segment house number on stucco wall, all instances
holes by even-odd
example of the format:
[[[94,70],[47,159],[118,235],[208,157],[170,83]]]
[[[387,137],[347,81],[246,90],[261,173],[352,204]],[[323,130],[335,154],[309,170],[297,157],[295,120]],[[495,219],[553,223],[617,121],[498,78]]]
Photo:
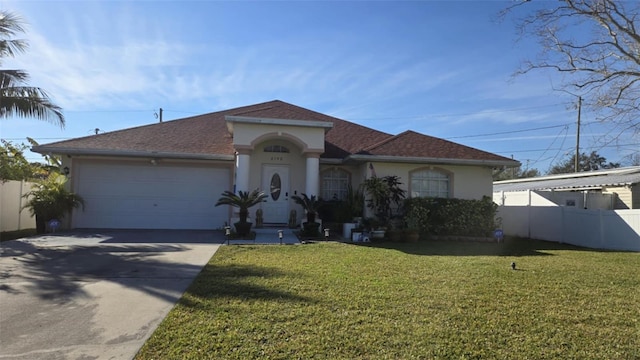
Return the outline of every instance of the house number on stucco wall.
[[[284,159],[283,157],[279,156],[272,156],[271,159],[271,161],[283,161]]]

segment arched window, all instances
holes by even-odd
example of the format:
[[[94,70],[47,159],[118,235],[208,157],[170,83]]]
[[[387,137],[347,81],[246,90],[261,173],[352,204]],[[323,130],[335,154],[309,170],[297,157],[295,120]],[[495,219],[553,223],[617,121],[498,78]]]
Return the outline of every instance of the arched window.
[[[450,181],[450,175],[446,172],[433,169],[426,169],[417,171],[411,173],[411,197],[431,197],[446,198],[450,197],[450,190],[451,186]]]
[[[346,198],[350,177],[347,171],[337,168],[334,168],[323,171],[321,176],[322,182],[321,197],[325,200],[330,200],[335,199],[342,200]]]
[[[290,152],[288,148],[284,146],[278,145],[270,145],[265,147],[264,148],[264,152],[267,153],[267,152],[272,153],[288,153]]]

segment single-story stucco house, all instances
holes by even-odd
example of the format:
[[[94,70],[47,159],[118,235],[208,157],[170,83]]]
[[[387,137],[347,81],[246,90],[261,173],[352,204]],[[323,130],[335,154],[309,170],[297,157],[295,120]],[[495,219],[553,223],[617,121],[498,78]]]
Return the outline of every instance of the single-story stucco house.
[[[553,206],[566,206],[587,209],[602,209],[606,210],[625,209],[640,209],[640,166],[626,167],[574,173],[543,176],[539,177],[508,180],[494,182],[494,202],[500,205]]]
[[[71,218],[71,228],[172,229],[217,229],[229,224],[233,215],[231,208],[213,206],[224,190],[245,191],[259,188],[269,194],[267,201],[258,206],[263,209],[264,223],[287,224],[291,209],[297,209],[297,217],[301,220],[304,214],[290,197],[295,194],[317,195],[324,199],[340,198],[345,195],[348,185],[357,186],[375,171],[376,176],[399,175],[410,196],[432,196],[477,199],[492,195],[492,168],[519,166],[517,161],[456,143],[410,131],[394,135],[277,100],[268,102],[91,136],[36,146],[32,150],[39,153],[60,155],[69,178],[71,190],[82,196],[87,204],[84,211],[75,211]]]

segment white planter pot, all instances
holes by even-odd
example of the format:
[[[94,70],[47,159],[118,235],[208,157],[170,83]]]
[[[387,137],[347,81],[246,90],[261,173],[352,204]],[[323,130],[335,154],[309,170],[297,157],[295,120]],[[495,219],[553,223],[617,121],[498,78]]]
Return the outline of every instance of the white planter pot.
[[[350,239],[352,230],[356,228],[357,227],[357,223],[344,223],[343,226],[343,232],[342,234],[343,238],[348,239]]]

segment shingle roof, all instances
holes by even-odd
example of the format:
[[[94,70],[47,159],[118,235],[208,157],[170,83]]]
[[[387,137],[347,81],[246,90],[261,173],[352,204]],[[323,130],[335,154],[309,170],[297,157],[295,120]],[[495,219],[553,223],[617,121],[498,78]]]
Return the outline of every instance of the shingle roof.
[[[402,133],[384,140],[360,151],[361,154],[367,154],[383,156],[398,156],[418,158],[433,158],[448,159],[446,158],[469,160],[506,160],[501,156],[438,138],[421,134],[413,131],[406,131]]]
[[[633,167],[629,167],[570,174],[565,174],[523,179],[494,182],[493,192],[508,191],[545,190],[555,189],[560,190],[599,188],[607,186],[620,186],[631,185],[640,183],[640,165]]]
[[[226,126],[225,116],[239,116],[288,120],[319,121],[331,122],[334,126],[325,134],[325,152],[321,157],[342,159],[354,154],[433,158],[511,162],[516,165],[511,159],[441,139],[424,135],[411,131],[405,132],[396,136],[284,102],[277,100],[273,101],[143,126],[42,145],[34,148],[36,152],[81,153],[117,152],[128,153],[166,153],[190,155],[221,155],[232,156],[234,152],[231,135]]]

